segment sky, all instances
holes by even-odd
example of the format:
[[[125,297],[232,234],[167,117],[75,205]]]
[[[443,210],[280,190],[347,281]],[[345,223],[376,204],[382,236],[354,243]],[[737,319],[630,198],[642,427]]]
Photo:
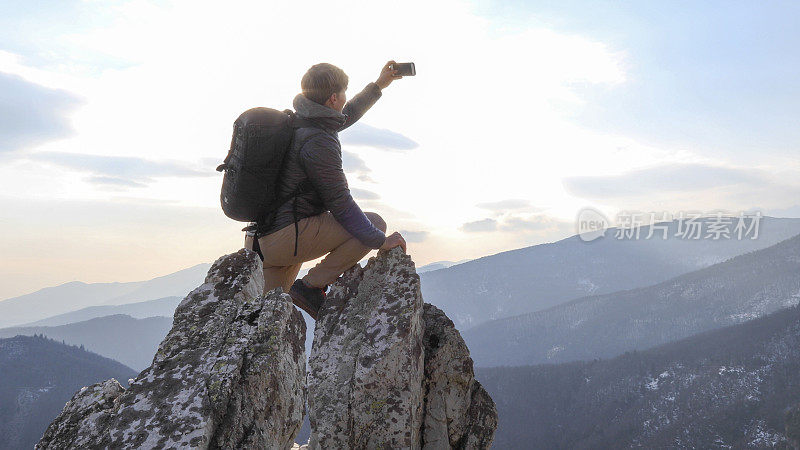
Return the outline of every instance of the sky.
[[[773,216],[800,217],[800,52],[800,6],[795,2],[659,2],[407,1],[403,2],[129,1],[63,0],[28,2],[10,0],[0,6],[0,300],[73,280],[100,282],[149,279],[217,258],[242,247],[242,224],[226,218],[219,207],[220,174],[214,171],[228,150],[233,120],[253,105],[289,109],[306,69],[319,62],[333,63],[350,75],[349,98],[376,79],[385,61],[416,62],[417,76],[394,81],[358,124],[340,133],[345,170],[352,193],[363,210],[379,212],[392,231],[400,231],[417,266],[443,260],[458,261],[556,240],[575,234],[575,218],[582,208],[593,207],[610,217],[622,211],[760,211]]]

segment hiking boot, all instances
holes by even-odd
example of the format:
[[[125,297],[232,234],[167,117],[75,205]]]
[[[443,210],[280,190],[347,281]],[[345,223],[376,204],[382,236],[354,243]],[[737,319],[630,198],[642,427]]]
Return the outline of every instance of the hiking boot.
[[[296,305],[305,311],[315,320],[317,319],[318,312],[325,300],[325,288],[314,288],[306,286],[302,279],[297,279],[290,288],[289,293]]]

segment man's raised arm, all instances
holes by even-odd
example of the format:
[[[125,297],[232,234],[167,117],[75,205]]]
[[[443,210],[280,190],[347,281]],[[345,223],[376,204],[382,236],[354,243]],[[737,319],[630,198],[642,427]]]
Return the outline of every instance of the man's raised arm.
[[[386,88],[393,80],[403,78],[396,75],[397,69],[393,70],[388,67],[396,62],[392,61],[387,62],[382,69],[378,79],[374,82],[370,82],[365,88],[346,103],[342,111],[346,118],[345,122],[337,131],[343,130],[351,125],[361,118],[374,104],[382,96],[382,89]]]

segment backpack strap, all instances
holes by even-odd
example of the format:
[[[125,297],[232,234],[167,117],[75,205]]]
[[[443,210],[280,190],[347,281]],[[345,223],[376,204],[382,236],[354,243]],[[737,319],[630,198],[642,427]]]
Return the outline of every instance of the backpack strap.
[[[288,109],[282,111],[290,117],[290,126],[295,129],[304,128],[316,128],[325,131],[325,127],[312,118],[305,118],[301,117],[294,112]]]
[[[305,128],[316,128],[321,130],[308,136],[300,143],[298,148],[301,149],[309,140],[318,135],[325,132],[325,128],[312,119],[300,117],[286,109],[286,113],[290,115],[292,121],[291,126],[296,129]],[[297,201],[297,197],[300,193],[309,192],[313,190],[310,180],[307,178],[299,184],[296,190],[297,194],[293,196],[293,216],[295,232],[295,239],[294,256],[297,256],[298,243],[299,237],[299,225],[297,217],[297,211],[296,207]]]
[[[260,246],[258,240],[257,234],[254,234],[253,236],[252,249],[255,253],[256,252],[262,262],[264,261],[264,256],[260,248]]]
[[[230,146],[229,151],[224,160],[223,163],[216,167],[216,172],[222,172],[227,169],[229,162],[233,155],[234,144],[236,139],[237,131],[240,127],[238,120],[234,124],[234,131],[232,137],[231,145]]]

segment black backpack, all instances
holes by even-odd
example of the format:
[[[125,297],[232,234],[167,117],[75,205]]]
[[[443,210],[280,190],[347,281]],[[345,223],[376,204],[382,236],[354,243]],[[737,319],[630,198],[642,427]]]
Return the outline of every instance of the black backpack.
[[[259,107],[248,110],[241,114],[234,123],[232,140],[229,152],[223,163],[215,170],[225,172],[222,184],[220,199],[222,209],[226,216],[237,221],[255,222],[262,226],[268,223],[267,216],[285,202],[298,194],[312,189],[309,182],[303,183],[293,192],[282,198],[277,198],[277,191],[285,155],[292,145],[295,129],[308,126],[320,128],[315,122],[298,117],[290,110],[279,111],[270,108]]]

